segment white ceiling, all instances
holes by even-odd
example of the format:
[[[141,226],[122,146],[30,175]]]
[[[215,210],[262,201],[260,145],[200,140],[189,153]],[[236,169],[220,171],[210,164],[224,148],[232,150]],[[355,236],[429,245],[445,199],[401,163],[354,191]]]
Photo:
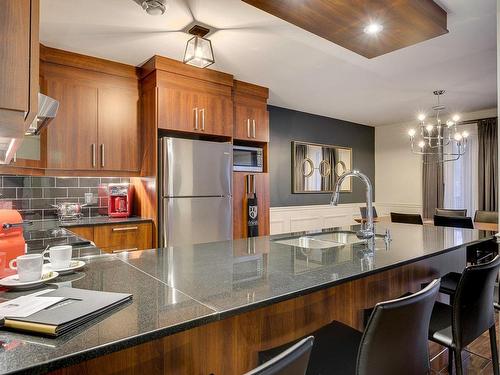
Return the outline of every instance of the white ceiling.
[[[41,0],[41,42],[50,46],[135,65],[139,65],[155,54],[181,60],[189,35],[175,30],[182,30],[195,19],[220,30],[211,35],[216,61],[213,68],[233,74],[238,79],[270,87],[270,104],[374,126],[406,121],[412,118],[420,110],[434,105],[433,89],[447,89],[444,101],[450,111],[466,112],[497,107],[496,50],[496,0],[440,0],[439,4],[448,11],[448,34],[398,51],[369,60],[255,8],[239,0],[168,0],[168,11],[162,16],[149,16],[132,0]]]

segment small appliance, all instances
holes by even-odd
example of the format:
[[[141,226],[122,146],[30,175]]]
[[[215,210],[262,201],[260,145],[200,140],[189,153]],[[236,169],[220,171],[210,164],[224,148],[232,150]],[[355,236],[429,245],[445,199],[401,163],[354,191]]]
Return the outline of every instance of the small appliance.
[[[12,260],[17,258],[17,257],[25,254],[25,240],[23,234],[23,227],[24,223],[22,217],[17,210],[0,209],[0,278],[2,278],[15,274],[15,270],[10,269],[9,264]]]
[[[254,172],[263,172],[263,149],[260,147],[254,147],[234,145],[233,148],[233,171]]]
[[[131,216],[132,211],[133,197],[134,193],[133,186],[129,184],[123,183],[114,183],[108,185],[108,216],[113,217],[127,217]]]

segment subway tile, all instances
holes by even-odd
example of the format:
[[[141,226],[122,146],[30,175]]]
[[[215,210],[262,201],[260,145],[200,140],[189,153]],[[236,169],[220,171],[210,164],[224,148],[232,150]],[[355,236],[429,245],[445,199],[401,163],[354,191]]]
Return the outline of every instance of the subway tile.
[[[50,205],[55,204],[55,199],[32,199],[31,202],[31,208],[36,209],[49,209],[54,208]]]
[[[3,179],[3,186],[4,188],[15,187],[30,187],[31,185],[31,177],[27,176],[3,176],[2,181]]]
[[[17,188],[17,198],[26,198],[24,199],[33,198],[42,198],[43,193],[43,189],[41,188],[36,188],[30,187],[32,188]]]
[[[16,188],[0,188],[0,199],[10,199],[15,198],[17,197]]]
[[[46,209],[44,210],[43,211],[43,220],[58,219],[57,209]]]
[[[86,177],[80,177],[79,180],[79,187],[97,187],[100,183],[100,178]]]
[[[120,178],[118,177],[105,177],[101,178],[101,183],[120,183]]]
[[[68,188],[68,197],[84,197],[84,194],[88,192],[89,189],[87,188]]]
[[[54,187],[52,188],[44,188],[43,191],[43,197],[46,198],[53,198],[68,197],[68,188],[62,188]]]
[[[91,207],[90,210],[90,217],[93,217],[100,216],[99,209],[98,207]]]
[[[56,178],[56,187],[78,187],[78,178],[74,177],[67,177],[69,178],[59,177],[61,178]]]
[[[19,210],[19,214],[20,213],[23,220],[42,220],[43,218],[42,210]]]
[[[28,199],[8,199],[0,201],[0,208],[7,209],[13,209],[17,210],[30,209],[30,200]]]
[[[80,200],[76,197],[67,197],[65,198],[56,198],[56,204],[69,202],[70,203],[78,203],[79,201]]]
[[[31,180],[31,186],[34,187],[42,187],[40,188],[49,187],[54,187],[55,185],[55,178],[53,177],[32,177]]]

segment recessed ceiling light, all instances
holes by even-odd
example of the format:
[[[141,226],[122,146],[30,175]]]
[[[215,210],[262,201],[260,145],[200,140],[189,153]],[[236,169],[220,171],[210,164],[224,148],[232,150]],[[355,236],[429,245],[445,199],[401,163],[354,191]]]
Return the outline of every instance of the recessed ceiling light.
[[[381,24],[375,23],[370,23],[369,25],[364,28],[364,32],[368,34],[373,35],[377,34],[383,30],[383,26]]]

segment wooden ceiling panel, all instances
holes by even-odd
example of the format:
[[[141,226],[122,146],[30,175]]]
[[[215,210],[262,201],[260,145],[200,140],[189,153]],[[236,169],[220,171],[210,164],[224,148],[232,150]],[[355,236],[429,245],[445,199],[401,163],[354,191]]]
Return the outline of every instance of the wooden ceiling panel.
[[[368,58],[373,58],[448,33],[447,26],[447,13],[432,0],[242,0],[245,2],[273,15],[352,51]],[[371,23],[377,23],[383,26],[383,30],[374,36],[364,32],[364,28]]]

